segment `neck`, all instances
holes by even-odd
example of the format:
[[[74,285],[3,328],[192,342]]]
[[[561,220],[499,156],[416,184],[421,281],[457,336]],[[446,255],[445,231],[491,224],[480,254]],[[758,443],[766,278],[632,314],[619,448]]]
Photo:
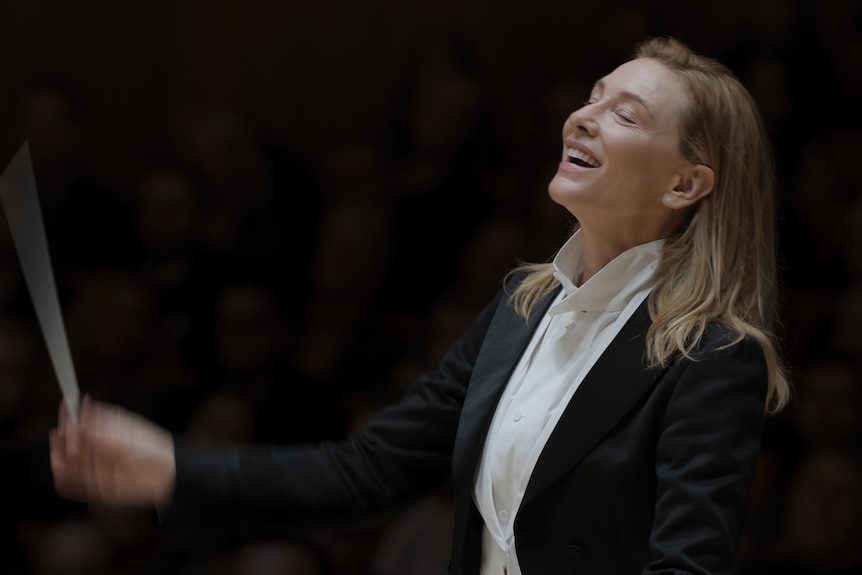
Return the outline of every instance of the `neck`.
[[[595,230],[581,226],[583,272],[576,282],[578,286],[582,285],[609,263],[618,256],[633,247],[659,239],[664,236],[657,234],[620,233],[620,231],[608,234],[599,233]]]

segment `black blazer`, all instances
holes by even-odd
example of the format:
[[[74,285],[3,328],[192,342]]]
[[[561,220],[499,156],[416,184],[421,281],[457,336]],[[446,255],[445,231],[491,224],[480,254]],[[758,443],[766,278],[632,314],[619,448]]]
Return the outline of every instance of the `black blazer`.
[[[684,360],[663,371],[644,368],[645,334],[651,320],[644,302],[581,383],[549,439],[535,467],[514,524],[517,555],[524,575],[730,574],[734,571],[760,445],[767,385],[767,368],[761,346],[750,337],[730,346],[734,336],[716,325],[707,329],[695,361]],[[419,377],[401,402],[385,409],[360,433],[343,442],[293,447],[265,447],[236,450],[206,450],[176,442],[177,479],[173,502],[167,519],[204,515],[215,508],[256,516],[289,520],[336,520],[380,511],[405,502],[450,479],[455,495],[454,541],[448,571],[456,575],[478,575],[481,552],[482,520],[472,500],[475,475],[490,422],[508,378],[556,293],[546,298],[527,322],[516,316],[502,289],[449,351],[437,370]]]

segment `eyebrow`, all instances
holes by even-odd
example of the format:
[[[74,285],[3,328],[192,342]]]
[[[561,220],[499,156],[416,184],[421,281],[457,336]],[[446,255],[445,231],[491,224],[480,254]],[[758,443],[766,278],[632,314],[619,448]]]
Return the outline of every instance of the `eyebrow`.
[[[623,98],[634,101],[640,104],[647,112],[652,119],[655,119],[649,107],[646,103],[641,96],[632,92],[623,90],[618,94]],[[605,84],[604,81],[600,79],[595,83],[594,88],[599,90],[603,92],[605,88]]]

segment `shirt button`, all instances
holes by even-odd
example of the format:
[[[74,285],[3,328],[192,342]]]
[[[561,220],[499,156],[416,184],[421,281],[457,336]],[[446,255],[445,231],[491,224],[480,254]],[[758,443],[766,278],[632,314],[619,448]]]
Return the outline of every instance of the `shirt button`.
[[[498,519],[502,522],[506,522],[509,518],[509,514],[504,510],[502,510],[498,512]]]
[[[523,412],[519,411],[513,415],[513,421],[516,422],[520,421],[524,416]]]

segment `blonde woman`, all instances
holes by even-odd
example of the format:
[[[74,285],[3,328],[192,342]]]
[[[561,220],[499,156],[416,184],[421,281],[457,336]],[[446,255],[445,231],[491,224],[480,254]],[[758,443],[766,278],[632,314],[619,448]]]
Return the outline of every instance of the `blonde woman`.
[[[406,501],[445,481],[452,481],[456,511],[450,572],[459,575],[496,575],[733,573],[766,416],[784,405],[789,394],[774,333],[776,273],[772,171],[768,142],[751,96],[726,68],[672,39],[655,38],[640,44],[633,58],[597,81],[588,102],[572,113],[563,126],[559,169],[549,185],[550,197],[576,217],[579,226],[550,263],[518,268],[433,372],[420,376],[401,402],[382,411],[364,431],[344,442],[308,446],[206,450],[178,442],[165,430],[119,407],[85,400],[77,427],[64,413],[52,437],[52,466],[58,491],[72,498],[162,508],[166,521],[178,521],[215,508],[294,520],[334,520],[373,513]]]

